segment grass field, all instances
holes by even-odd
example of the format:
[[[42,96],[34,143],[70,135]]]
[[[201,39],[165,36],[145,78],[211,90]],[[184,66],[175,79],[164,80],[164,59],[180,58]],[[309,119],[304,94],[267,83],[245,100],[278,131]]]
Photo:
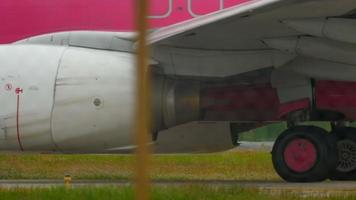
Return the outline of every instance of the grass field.
[[[273,170],[270,158],[270,153],[263,151],[232,151],[216,154],[174,155],[154,155],[152,158],[152,170],[151,177],[156,180],[251,180],[280,180]],[[70,174],[74,180],[85,179],[128,179],[132,178],[134,163],[134,158],[130,155],[61,155],[55,154],[51,155],[19,154],[0,154],[0,179],[63,179],[63,175]],[[163,200],[252,200],[285,200],[306,199],[303,195],[282,193],[269,193],[255,189],[251,189],[241,188],[237,186],[213,186],[193,184],[180,186],[169,185],[163,186],[154,186],[151,193],[152,199]],[[64,187],[42,188],[26,188],[0,189],[0,200],[39,200],[46,199],[55,200],[59,199],[74,200],[106,199],[104,200],[117,199],[127,200],[134,199],[132,186],[101,186],[99,187],[77,187],[73,189],[69,189]],[[354,196],[348,196],[344,198],[341,196],[319,197],[308,197],[307,199],[318,200],[325,199],[356,199],[356,192]]]
[[[236,151],[230,152],[214,154],[172,155],[154,155],[152,159],[151,168],[151,176],[153,179],[166,180],[173,180],[177,179],[182,180],[206,180],[210,179],[229,180],[279,180],[273,169],[271,162],[271,156],[269,152],[257,151]],[[62,179],[64,175],[69,174],[75,179],[131,179],[134,165],[134,158],[130,155],[49,155],[43,154],[39,155],[35,154],[0,154],[0,179]]]
[[[191,186],[168,186],[154,187],[152,190],[151,196],[153,200],[287,200],[306,199],[317,200],[328,199],[332,200],[341,199],[355,199],[356,196],[352,196],[344,197],[340,196],[320,197],[310,197],[306,198],[300,195],[282,194],[270,194],[259,191],[255,189],[244,189],[232,186],[228,187],[218,187],[190,185]],[[68,189],[61,187],[46,189],[0,189],[0,199],[13,200],[40,200],[44,199],[53,200],[60,200],[64,199],[69,200],[86,200],[103,199],[108,200],[112,199],[121,200],[127,200],[134,199],[133,191],[132,187],[111,187],[88,187],[72,189]]]

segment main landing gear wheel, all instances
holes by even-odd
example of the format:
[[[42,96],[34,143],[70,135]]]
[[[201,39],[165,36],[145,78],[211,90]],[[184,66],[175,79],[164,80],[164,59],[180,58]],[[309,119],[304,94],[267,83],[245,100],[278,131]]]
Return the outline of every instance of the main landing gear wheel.
[[[332,180],[356,180],[356,129],[354,128],[349,127],[345,127],[343,128],[339,128],[333,131],[332,133],[335,137],[334,141],[336,144],[338,155],[338,159],[336,168],[332,171],[329,178]]]
[[[310,126],[297,126],[284,131],[277,139],[273,147],[272,156],[273,165],[277,173],[285,180],[291,182],[310,182],[323,181],[328,177],[330,170],[336,168],[336,152],[335,148],[329,140],[327,132],[321,128]]]

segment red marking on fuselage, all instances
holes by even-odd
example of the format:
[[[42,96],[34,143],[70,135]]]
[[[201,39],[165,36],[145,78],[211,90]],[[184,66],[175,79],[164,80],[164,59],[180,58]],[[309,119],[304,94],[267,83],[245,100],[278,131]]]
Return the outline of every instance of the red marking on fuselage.
[[[19,88],[16,88],[15,93],[16,91],[16,95],[17,94],[23,93],[23,89]]]
[[[23,89],[19,88],[16,88],[15,92],[16,92],[17,99],[17,103],[16,120],[16,126],[17,134],[17,138],[19,145],[21,151],[24,151],[24,149],[21,141],[19,125],[19,120],[20,104],[20,94],[23,93]]]

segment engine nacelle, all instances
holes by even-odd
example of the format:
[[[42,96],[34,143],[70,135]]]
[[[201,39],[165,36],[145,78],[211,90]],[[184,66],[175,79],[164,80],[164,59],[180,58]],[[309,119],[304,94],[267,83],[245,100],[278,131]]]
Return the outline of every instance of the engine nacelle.
[[[113,152],[120,148],[134,145],[133,140],[133,135],[135,123],[136,95],[136,75],[135,55],[131,53],[100,50],[85,48],[38,45],[8,45],[0,47],[1,73],[1,88],[0,99],[1,105],[5,105],[0,111],[0,150],[84,152]],[[200,100],[200,85],[199,81],[170,78],[156,72],[153,76],[152,87],[152,113],[153,121],[152,125],[153,133],[184,123],[200,120],[201,113]],[[182,144],[188,141],[181,140]]]
[[[1,104],[6,106],[1,109],[0,148],[4,150],[53,150],[75,152],[79,151],[92,152],[100,152],[115,147],[132,145],[132,135],[134,124],[136,85],[136,73],[133,54],[80,48],[36,45],[12,45],[0,47],[1,73],[1,83],[3,91],[0,97]],[[16,93],[16,88],[21,89],[22,93]]]

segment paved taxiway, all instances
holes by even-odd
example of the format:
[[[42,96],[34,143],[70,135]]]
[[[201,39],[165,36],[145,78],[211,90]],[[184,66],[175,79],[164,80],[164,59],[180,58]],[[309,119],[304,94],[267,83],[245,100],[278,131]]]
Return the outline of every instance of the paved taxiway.
[[[341,195],[343,196],[352,194],[356,194],[356,182],[347,182],[327,181],[319,183],[288,183],[281,181],[232,181],[210,180],[206,180],[202,181],[198,180],[196,181],[154,181],[152,185],[163,186],[203,185],[216,186],[238,186],[244,188],[255,188],[261,191],[271,193],[282,193],[286,192],[306,196],[318,196]],[[64,186],[64,180],[0,180],[0,188],[47,188],[59,186]],[[78,187],[91,186],[95,187],[106,186],[124,186],[131,185],[133,182],[122,180],[74,180],[71,184],[72,187]]]
[[[272,151],[273,146],[274,142],[254,142],[244,141],[240,141],[239,144],[240,145],[233,150],[255,150],[268,151]]]

